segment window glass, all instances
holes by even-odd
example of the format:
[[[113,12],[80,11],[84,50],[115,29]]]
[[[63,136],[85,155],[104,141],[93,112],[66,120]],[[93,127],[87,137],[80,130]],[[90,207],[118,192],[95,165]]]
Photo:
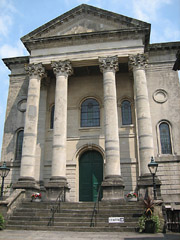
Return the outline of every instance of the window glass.
[[[15,159],[17,160],[21,160],[22,154],[22,150],[23,140],[24,132],[25,131],[21,130],[17,132],[16,146]]]
[[[95,99],[89,98],[84,101],[81,106],[81,127],[87,127],[100,126],[100,109],[99,104]]]
[[[121,105],[122,121],[122,125],[128,125],[132,124],[131,109],[131,105],[129,101],[128,100],[124,100]]]
[[[172,150],[171,143],[170,134],[169,125],[166,123],[161,123],[159,126],[160,131],[160,135],[161,149],[161,153],[164,154],[172,154]]]
[[[55,106],[54,104],[51,108],[50,122],[50,129],[53,129],[54,127],[54,114]]]

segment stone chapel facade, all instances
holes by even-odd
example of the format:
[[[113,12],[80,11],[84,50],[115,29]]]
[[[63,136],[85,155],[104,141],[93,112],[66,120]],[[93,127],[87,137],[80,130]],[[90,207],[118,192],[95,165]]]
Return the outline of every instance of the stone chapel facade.
[[[176,58],[176,54],[180,46],[180,42],[150,44],[150,24],[114,13],[83,4],[49,22],[23,37],[22,41],[29,52],[29,56],[2,59],[11,72],[1,159],[6,161],[11,170],[6,180],[6,184],[13,183],[13,188],[38,189],[46,191],[48,198],[62,187],[69,188],[67,195],[69,201],[94,201],[97,195],[98,186],[103,185],[103,200],[122,200],[129,191],[139,192],[139,198],[144,196],[146,189],[152,190],[152,179],[149,172],[148,165],[152,156],[159,165],[156,180],[159,195],[164,199],[165,203],[174,204],[180,203],[180,90],[178,73],[172,70]]]

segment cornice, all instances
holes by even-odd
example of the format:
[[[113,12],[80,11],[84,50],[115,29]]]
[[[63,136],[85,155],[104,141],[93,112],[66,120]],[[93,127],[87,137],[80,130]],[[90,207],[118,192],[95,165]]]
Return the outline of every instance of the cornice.
[[[33,50],[41,48],[49,48],[52,43],[54,48],[55,47],[69,45],[93,43],[97,43],[97,38],[99,43],[100,42],[101,42],[103,38],[103,42],[107,41],[117,41],[123,39],[132,39],[143,38],[144,44],[147,49],[149,43],[149,39],[150,33],[149,28],[129,28],[127,29],[112,30],[104,31],[92,32],[76,34],[66,35],[51,37],[32,39],[31,39],[24,41],[24,44],[30,53],[32,49]]]
[[[164,43],[159,43],[149,44],[149,48],[148,46],[149,51],[152,51],[163,50],[161,51],[166,50],[175,50],[180,49],[180,42],[166,42]]]
[[[2,59],[5,65],[11,70],[11,65],[20,64],[25,64],[29,63],[29,56],[24,56],[20,57],[6,58]]]

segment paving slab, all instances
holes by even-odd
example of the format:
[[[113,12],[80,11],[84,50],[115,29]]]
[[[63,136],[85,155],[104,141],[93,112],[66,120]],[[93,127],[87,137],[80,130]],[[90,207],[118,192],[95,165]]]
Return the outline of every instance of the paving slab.
[[[70,232],[48,231],[28,231],[22,230],[24,231],[16,230],[2,230],[4,231],[0,231],[0,240],[73,240],[125,240],[176,240],[180,240],[180,233],[170,233],[164,234],[160,233],[156,234],[133,233],[129,232],[125,233],[119,232]]]

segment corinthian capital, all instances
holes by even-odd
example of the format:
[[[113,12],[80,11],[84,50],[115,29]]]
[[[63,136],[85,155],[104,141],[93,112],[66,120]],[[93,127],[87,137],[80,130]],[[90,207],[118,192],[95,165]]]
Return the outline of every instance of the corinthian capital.
[[[129,68],[132,69],[133,69],[133,67],[139,68],[143,68],[146,67],[146,66],[148,62],[147,55],[145,54],[139,54],[135,55],[130,55],[129,58]]]
[[[115,71],[115,72],[119,70],[118,65],[118,57],[116,56],[109,56],[105,58],[100,57],[99,60],[100,66],[99,64],[101,72],[105,71],[103,70]]]
[[[26,71],[29,75],[30,76],[35,76],[41,78],[45,76],[46,74],[45,72],[45,68],[43,67],[41,63],[37,64],[33,64],[35,63],[31,64],[25,65],[25,69]]]
[[[51,65],[53,68],[54,73],[57,75],[57,74],[61,75],[65,75],[68,76],[72,75],[73,71],[73,69],[70,61],[68,60],[64,61],[52,62]]]

